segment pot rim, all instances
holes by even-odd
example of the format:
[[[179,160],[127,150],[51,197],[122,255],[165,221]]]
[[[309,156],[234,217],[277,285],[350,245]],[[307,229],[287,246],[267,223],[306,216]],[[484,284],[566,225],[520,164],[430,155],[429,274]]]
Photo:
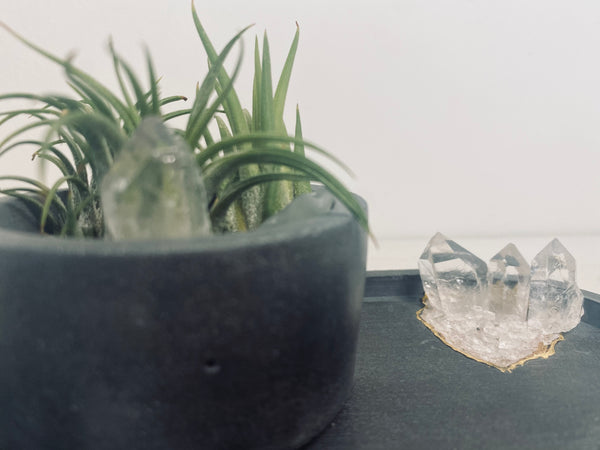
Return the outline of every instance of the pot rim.
[[[177,239],[129,240],[112,241],[108,239],[68,238],[41,234],[31,231],[19,231],[0,224],[0,249],[16,248],[41,253],[60,253],[66,255],[77,255],[120,256],[190,254],[209,251],[218,252],[234,251],[241,248],[258,247],[276,245],[292,240],[320,234],[328,230],[342,226],[351,221],[355,222],[355,218],[347,212],[334,211],[329,210],[294,222],[277,223],[246,232],[222,234],[212,234],[207,236]],[[11,197],[2,197],[0,201],[0,215],[6,214],[5,208],[18,204],[19,200]]]

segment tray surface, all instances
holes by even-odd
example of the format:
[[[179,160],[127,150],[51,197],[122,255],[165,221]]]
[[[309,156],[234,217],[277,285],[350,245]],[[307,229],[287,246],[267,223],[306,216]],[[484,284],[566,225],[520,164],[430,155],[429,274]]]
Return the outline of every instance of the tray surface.
[[[582,322],[573,330],[565,334],[565,340],[556,345],[556,354],[547,359],[530,361],[508,374],[472,360],[447,347],[416,319],[415,313],[420,307],[421,286],[417,271],[373,272],[368,274],[363,307],[353,395],[333,423],[305,449],[524,449],[600,449],[600,296],[585,291],[585,314]]]

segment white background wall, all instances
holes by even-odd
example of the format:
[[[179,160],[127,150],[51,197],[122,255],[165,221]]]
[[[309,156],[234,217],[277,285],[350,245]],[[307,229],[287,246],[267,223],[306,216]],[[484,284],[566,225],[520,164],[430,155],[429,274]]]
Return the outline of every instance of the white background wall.
[[[268,29],[274,66],[279,70],[295,31],[295,20],[301,25],[301,40],[289,95],[288,124],[293,125],[293,106],[300,102],[305,136],[345,160],[356,171],[356,180],[344,179],[369,201],[373,228],[380,240],[411,236],[430,236],[439,229],[449,235],[565,234],[598,232],[600,225],[600,5],[599,1],[521,0],[486,1],[462,0],[302,0],[235,0],[195,1],[202,21],[218,49],[242,27],[256,22],[246,39],[246,65],[238,84],[244,103],[249,106],[254,35]],[[75,0],[0,0],[0,20],[58,55],[77,52],[76,63],[114,87],[111,64],[106,49],[107,37],[112,34],[117,48],[140,72],[144,71],[142,44],[150,46],[166,94],[193,94],[195,83],[205,75],[206,59],[193,27],[189,0],[105,0],[98,2]],[[43,93],[65,90],[60,70],[21,45],[4,30],[0,30],[0,92],[25,90]],[[26,170],[34,173],[28,153],[0,161],[0,174]]]

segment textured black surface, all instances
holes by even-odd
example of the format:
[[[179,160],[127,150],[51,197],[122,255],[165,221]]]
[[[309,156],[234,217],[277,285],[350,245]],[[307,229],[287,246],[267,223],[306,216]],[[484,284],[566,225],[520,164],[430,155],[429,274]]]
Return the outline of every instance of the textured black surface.
[[[415,313],[421,306],[419,300],[420,290],[415,272],[372,273],[367,280],[366,298],[363,305],[354,390],[351,399],[329,428],[308,446],[309,450],[324,449],[556,449],[600,449],[600,328],[583,322],[565,336],[565,340],[557,344],[555,355],[546,360],[542,359],[531,361],[509,373],[504,373],[465,357],[446,346],[415,318]],[[587,299],[586,307],[598,307],[594,299]],[[412,296],[406,286],[412,286]]]
[[[290,208],[309,208],[304,219],[288,225],[282,221],[250,233],[188,240],[125,242],[59,239],[14,230],[36,230],[32,214],[4,198],[0,202],[0,450],[83,449],[87,450],[254,449],[298,447],[326,427],[347,399],[351,390],[365,272],[366,234],[349,213],[326,203],[321,206],[295,202]]]

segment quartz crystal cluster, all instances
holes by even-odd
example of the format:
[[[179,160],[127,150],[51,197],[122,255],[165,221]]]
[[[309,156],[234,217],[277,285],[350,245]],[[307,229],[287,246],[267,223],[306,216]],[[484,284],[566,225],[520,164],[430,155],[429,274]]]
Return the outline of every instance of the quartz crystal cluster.
[[[508,371],[527,360],[552,355],[554,343],[562,338],[561,333],[571,330],[578,324],[583,313],[583,297],[575,281],[575,260],[558,240],[554,239],[535,257],[530,267],[513,244],[509,244],[492,257],[488,264],[439,232],[430,241],[419,260],[419,270],[426,295],[425,306],[418,314],[419,319],[447,344],[456,350],[474,359]]]
[[[206,190],[192,151],[183,140],[168,129],[158,117],[144,118],[131,138],[122,149],[110,170],[104,178],[101,187],[101,196],[107,233],[113,239],[181,238],[206,235],[210,233],[210,223]]]

